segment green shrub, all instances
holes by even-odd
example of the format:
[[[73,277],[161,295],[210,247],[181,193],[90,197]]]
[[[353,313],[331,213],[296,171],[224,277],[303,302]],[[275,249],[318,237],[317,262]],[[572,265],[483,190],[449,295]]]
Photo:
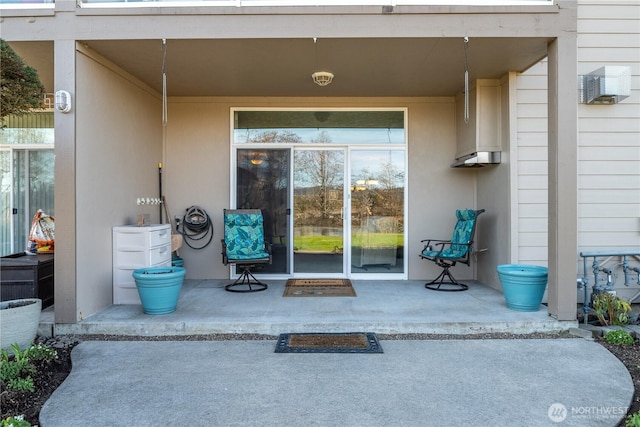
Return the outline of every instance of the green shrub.
[[[33,345],[25,350],[26,356],[30,361],[36,361],[51,362],[57,358],[57,351],[46,346],[41,344],[36,344],[38,345]]]
[[[5,350],[0,351],[0,382],[5,383],[8,389],[19,392],[35,392],[35,387],[31,375],[35,374],[36,370],[33,362],[41,362],[48,363],[57,358],[57,352],[54,350],[42,345],[33,345],[22,351],[18,344],[12,344],[11,348],[14,356],[11,360],[7,351]]]
[[[13,417],[13,416],[7,418],[0,421],[0,427],[31,427],[31,424],[27,421],[23,419],[25,418],[21,415]]]
[[[634,343],[634,338],[626,331],[619,329],[620,330],[615,330],[607,332],[604,336],[605,341],[610,344],[621,345],[630,345]]]
[[[629,319],[628,314],[631,310],[631,305],[625,300],[615,295],[608,292],[603,292],[596,295],[593,299],[592,305],[595,312],[601,325],[607,326],[612,325],[625,325],[629,323]]]
[[[7,387],[12,390],[18,392],[29,392],[33,393],[35,391],[35,387],[34,382],[31,376],[27,376],[23,377],[10,379],[7,383]]]
[[[14,355],[13,360],[9,360],[9,356],[5,349],[0,354],[0,381],[6,384],[8,388],[18,391],[19,390],[23,390],[25,384],[19,383],[17,380],[30,378],[30,376],[33,372],[33,367],[25,356],[26,350],[23,353],[17,344],[13,344],[12,348]],[[13,388],[16,385],[18,389]]]
[[[626,420],[626,427],[640,427],[640,411],[638,411],[628,416]]]

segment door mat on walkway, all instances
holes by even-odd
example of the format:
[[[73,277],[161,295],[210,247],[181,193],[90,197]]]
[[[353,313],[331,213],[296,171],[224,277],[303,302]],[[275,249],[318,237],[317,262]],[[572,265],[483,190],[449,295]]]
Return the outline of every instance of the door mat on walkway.
[[[351,332],[349,333],[302,333],[280,334],[276,347],[275,353],[383,353],[382,349],[375,333],[365,333]]]
[[[346,279],[288,279],[283,296],[286,297],[355,297],[356,294],[350,280]]]

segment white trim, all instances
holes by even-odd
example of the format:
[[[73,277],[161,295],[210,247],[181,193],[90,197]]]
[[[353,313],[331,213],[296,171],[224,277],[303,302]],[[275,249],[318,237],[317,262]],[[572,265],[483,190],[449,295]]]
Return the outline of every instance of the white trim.
[[[0,3],[0,9],[24,10],[26,9],[30,10],[37,9],[55,9],[55,5],[52,1],[48,3]]]
[[[307,150],[324,150],[331,149],[340,150],[345,154],[343,206],[345,213],[343,223],[343,236],[345,247],[343,254],[343,273],[295,273],[293,264],[289,274],[281,273],[260,275],[266,279],[283,279],[299,277],[314,277],[351,278],[355,280],[406,280],[408,276],[408,174],[408,107],[231,107],[229,116],[230,124],[230,159],[229,170],[234,171],[237,166],[237,149],[290,149],[290,165],[289,172],[289,202],[293,203],[293,191],[294,155],[296,148]],[[381,150],[404,151],[404,175],[403,220],[404,224],[403,239],[404,250],[403,263],[402,273],[351,273],[351,246],[346,250],[346,243],[351,244],[351,197],[349,190],[352,151],[372,151]],[[403,144],[359,144],[351,145],[340,142],[331,145],[305,143],[301,144],[281,143],[234,143],[235,125],[235,111],[323,111],[342,112],[357,111],[361,112],[374,111],[403,111],[403,120],[404,140]],[[236,208],[237,173],[232,172],[230,181],[229,204],[230,208]],[[288,241],[293,243],[293,223],[290,223]],[[294,257],[293,246],[289,245],[288,249],[290,260]],[[232,266],[230,266],[230,277],[235,280],[238,276],[233,274]]]
[[[0,150],[4,151],[7,150],[27,150],[31,151],[40,150],[55,150],[55,144],[0,144]]]
[[[342,262],[342,271],[329,273],[311,273],[307,272],[295,273],[295,262],[293,262],[292,277],[296,278],[307,277],[311,278],[315,277],[342,278],[349,277],[350,273],[348,266],[351,264],[351,253],[347,249],[346,243],[351,241],[350,237],[350,221],[346,220],[347,216],[347,212],[350,212],[350,206],[347,205],[350,194],[347,189],[348,175],[347,174],[350,169],[350,153],[349,146],[344,144],[327,145],[325,144],[301,144],[292,146],[290,167],[291,181],[290,190],[291,212],[290,242],[294,242],[294,222],[295,212],[294,208],[295,196],[295,153],[306,151],[335,151],[343,153],[343,188],[342,211],[342,243],[343,247]],[[292,243],[288,248],[291,261],[295,260],[294,247]]]
[[[530,6],[553,5],[555,0],[313,0],[309,1],[301,0],[204,0],[200,1],[188,0],[183,1],[177,0],[171,0],[165,1],[161,0],[140,2],[129,2],[123,0],[119,1],[110,1],[86,3],[84,1],[80,3],[81,8],[136,8],[179,7],[204,7],[208,6],[217,7],[278,7],[282,6],[295,7],[340,6],[456,6]],[[14,9],[26,8],[23,5],[15,5],[23,7],[10,7]],[[43,5],[35,5],[41,8]]]

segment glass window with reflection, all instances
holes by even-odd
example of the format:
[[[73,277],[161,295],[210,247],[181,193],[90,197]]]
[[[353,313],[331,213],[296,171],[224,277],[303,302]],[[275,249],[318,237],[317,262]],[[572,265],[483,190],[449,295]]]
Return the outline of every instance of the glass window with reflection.
[[[330,143],[341,144],[389,144],[400,145],[405,143],[404,111],[331,111],[327,110],[313,111],[234,111],[234,123],[233,142],[237,144],[250,143],[271,143],[294,144]]]

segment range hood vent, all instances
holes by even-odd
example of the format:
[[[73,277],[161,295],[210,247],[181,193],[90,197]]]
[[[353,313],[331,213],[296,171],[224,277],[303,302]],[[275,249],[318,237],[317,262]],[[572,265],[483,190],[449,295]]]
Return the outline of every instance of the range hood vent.
[[[499,164],[501,161],[501,152],[476,152],[459,158],[450,166],[453,168],[476,168]]]

